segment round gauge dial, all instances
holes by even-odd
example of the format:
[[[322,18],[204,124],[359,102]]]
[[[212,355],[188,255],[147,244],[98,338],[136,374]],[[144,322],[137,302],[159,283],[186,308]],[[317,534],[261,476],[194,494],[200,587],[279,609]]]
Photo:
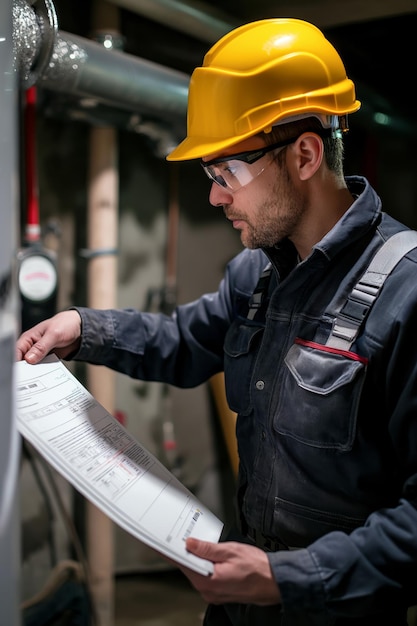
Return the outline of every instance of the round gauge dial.
[[[54,293],[57,283],[57,274],[55,266],[47,257],[39,255],[32,255],[22,260],[19,272],[19,286],[21,294],[27,299],[35,301],[39,301],[47,299]]]

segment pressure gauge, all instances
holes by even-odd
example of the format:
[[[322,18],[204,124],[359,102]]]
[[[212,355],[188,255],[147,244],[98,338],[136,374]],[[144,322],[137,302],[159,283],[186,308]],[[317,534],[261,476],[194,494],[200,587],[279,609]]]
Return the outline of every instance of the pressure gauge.
[[[21,304],[21,320],[22,330],[26,330],[41,321],[55,314],[58,288],[58,277],[54,254],[50,251],[37,246],[31,246],[21,249],[17,255],[18,261],[18,273],[17,273]]]
[[[19,288],[22,296],[28,300],[38,302],[49,299],[55,292],[57,287],[57,273],[55,265],[49,257],[43,255],[35,254],[26,257],[22,259],[19,271]]]

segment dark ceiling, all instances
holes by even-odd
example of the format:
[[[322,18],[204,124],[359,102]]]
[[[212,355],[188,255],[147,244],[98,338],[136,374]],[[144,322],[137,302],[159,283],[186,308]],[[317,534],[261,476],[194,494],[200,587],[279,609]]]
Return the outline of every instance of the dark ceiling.
[[[386,114],[409,121],[415,126],[413,97],[416,55],[414,38],[417,32],[417,0],[332,0],[299,0],[279,2],[268,0],[212,0],[206,3],[193,0],[95,0],[55,0],[54,5],[57,13],[59,29],[85,37],[91,37],[97,24],[93,16],[97,16],[97,7],[107,5],[118,12],[118,30],[123,38],[125,52],[189,74],[194,67],[201,64],[204,54],[217,39],[209,19],[226,26],[226,30],[247,21],[276,16],[291,16],[311,21],[322,29],[341,54],[348,74],[356,83],[358,97],[365,107],[369,104]],[[204,29],[206,17],[208,27]]]

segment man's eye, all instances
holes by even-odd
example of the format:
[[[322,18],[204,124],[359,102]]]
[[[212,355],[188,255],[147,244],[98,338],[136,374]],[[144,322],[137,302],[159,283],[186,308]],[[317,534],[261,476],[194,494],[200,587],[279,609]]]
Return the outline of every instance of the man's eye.
[[[237,161],[235,162],[225,162],[222,169],[222,174],[226,174],[234,177],[239,173],[240,167],[238,162]]]

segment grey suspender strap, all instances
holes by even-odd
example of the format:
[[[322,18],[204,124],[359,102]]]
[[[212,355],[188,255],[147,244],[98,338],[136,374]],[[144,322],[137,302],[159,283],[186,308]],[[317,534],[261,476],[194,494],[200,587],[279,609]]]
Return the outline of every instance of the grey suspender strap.
[[[336,319],[331,333],[326,343],[327,346],[348,351],[358,335],[360,327],[378,295],[386,279],[404,255],[417,246],[417,232],[413,230],[406,230],[397,233],[390,237],[378,250],[364,274],[354,287]]]
[[[250,299],[249,303],[249,307],[247,315],[247,319],[253,320],[260,309],[264,301],[265,296],[267,292],[270,278],[272,271],[272,263],[268,263],[264,269],[260,277],[253,293]]]

